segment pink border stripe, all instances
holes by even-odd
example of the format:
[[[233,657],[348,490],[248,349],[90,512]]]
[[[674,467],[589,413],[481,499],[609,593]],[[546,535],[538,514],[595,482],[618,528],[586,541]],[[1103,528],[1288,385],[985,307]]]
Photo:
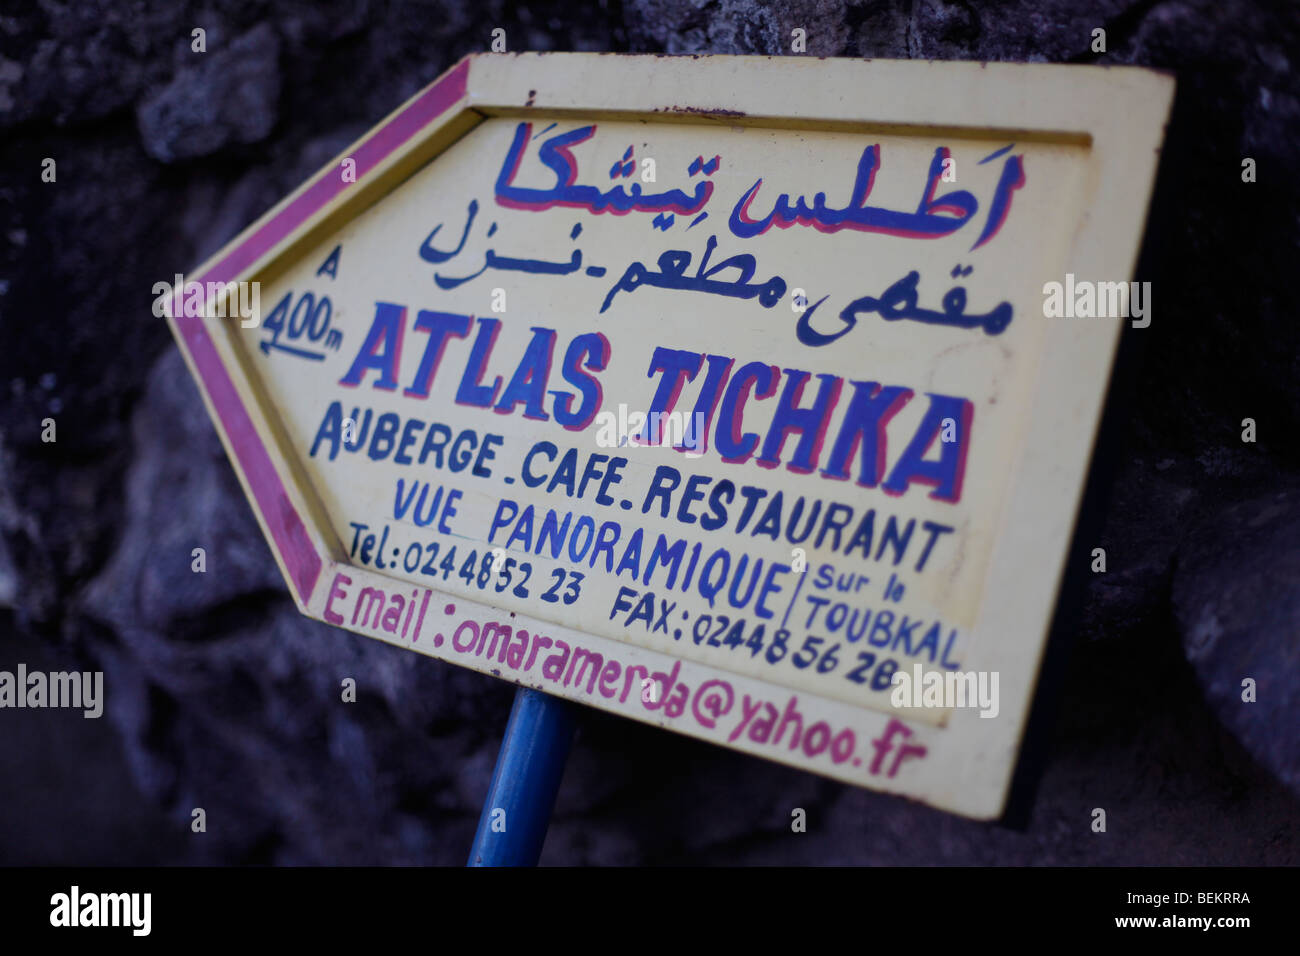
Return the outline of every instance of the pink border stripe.
[[[323,563],[312,544],[303,521],[288,496],[281,479],[200,317],[182,315],[175,320],[233,449],[275,545],[303,603],[309,601]],[[311,185],[196,282],[230,282],[353,183],[344,183],[331,167],[321,172]],[[464,61],[423,93],[366,140],[353,154],[358,181],[391,153],[465,96],[469,63]]]

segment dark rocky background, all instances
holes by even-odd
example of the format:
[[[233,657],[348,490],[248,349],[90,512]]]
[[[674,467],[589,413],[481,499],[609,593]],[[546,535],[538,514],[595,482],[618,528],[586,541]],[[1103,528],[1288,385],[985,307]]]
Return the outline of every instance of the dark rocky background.
[[[0,863],[463,863],[511,701],[512,686],[298,617],[163,323],[151,317],[152,283],[189,270],[403,100],[504,26],[511,49],[783,54],[793,27],[808,30],[808,55],[1138,64],[1175,70],[1180,83],[1139,279],[1153,280],[1155,309],[1132,394],[1118,410],[1118,462],[1098,543],[1107,549],[1109,573],[1088,577],[1037,800],[1024,830],[977,824],[589,711],[570,762],[543,863],[1296,864],[1300,857],[1300,311],[1295,277],[1300,226],[1300,92],[1289,61],[1300,53],[1300,6],[1215,0],[1005,0],[989,3],[703,0],[552,3],[259,0],[4,0],[0,33],[0,668],[103,668],[109,693],[104,720],[58,711],[0,712]],[[196,545],[229,574],[192,575],[189,554]],[[357,678],[359,702],[339,704],[339,681]],[[808,810],[808,833],[790,833],[791,808]],[[191,807],[207,810],[207,833],[189,832]],[[1090,832],[1091,808],[1107,809],[1108,833]],[[1093,27],[1107,29],[1108,53],[1089,51]],[[1258,681],[1258,703],[1241,703],[1240,680]],[[57,183],[40,181],[42,158],[57,159]],[[1258,182],[1241,182],[1242,157],[1257,160]],[[1241,442],[1242,418],[1257,420],[1258,443]],[[57,443],[40,442],[43,418],[57,419]],[[207,53],[190,52],[194,27],[207,30]]]

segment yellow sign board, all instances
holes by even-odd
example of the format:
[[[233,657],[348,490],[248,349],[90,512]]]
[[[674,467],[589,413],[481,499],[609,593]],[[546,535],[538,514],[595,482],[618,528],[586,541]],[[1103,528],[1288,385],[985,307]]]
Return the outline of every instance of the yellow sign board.
[[[1001,814],[1034,686],[1121,326],[1149,322],[1150,294],[1130,282],[1172,90],[1168,78],[1139,69],[721,57],[669,58],[565,54],[470,56],[416,96],[166,296],[165,309],[297,602],[308,616],[479,671],[770,759],[983,819]]]

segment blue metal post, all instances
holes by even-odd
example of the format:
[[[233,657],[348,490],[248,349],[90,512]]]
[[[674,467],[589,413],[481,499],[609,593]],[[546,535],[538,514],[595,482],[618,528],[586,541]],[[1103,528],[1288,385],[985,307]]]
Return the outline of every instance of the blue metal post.
[[[534,866],[538,861],[576,726],[574,707],[561,699],[520,686],[516,693],[507,727],[469,857],[468,866]]]

